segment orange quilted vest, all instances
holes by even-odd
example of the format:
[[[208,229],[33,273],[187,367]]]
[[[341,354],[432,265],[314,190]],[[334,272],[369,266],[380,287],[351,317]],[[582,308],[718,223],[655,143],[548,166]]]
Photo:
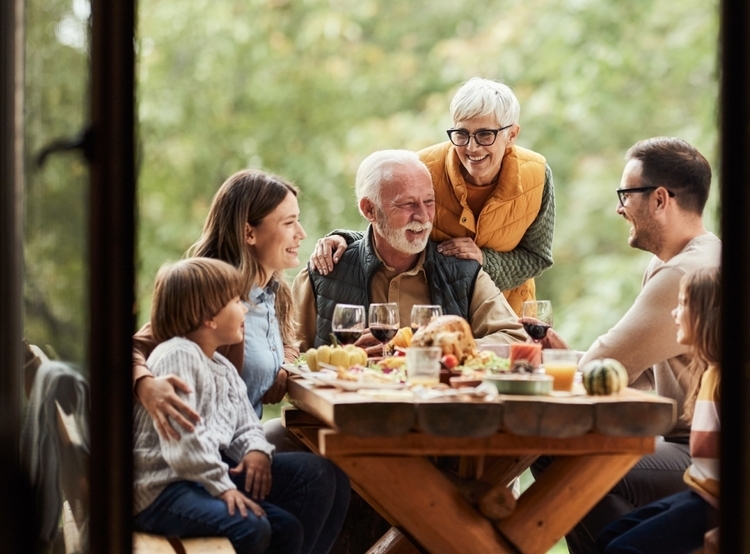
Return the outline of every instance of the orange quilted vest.
[[[467,191],[461,163],[452,144],[448,141],[421,150],[418,154],[430,171],[436,196],[436,214],[431,238],[439,242],[450,238],[471,237],[480,248],[485,247],[501,252],[511,251],[515,248],[539,212],[545,180],[545,158],[535,152],[514,145],[507,149],[503,159],[497,187],[485,204],[477,219],[466,202]],[[520,314],[523,301],[535,298],[535,280],[531,279],[515,289],[503,292],[516,313]]]

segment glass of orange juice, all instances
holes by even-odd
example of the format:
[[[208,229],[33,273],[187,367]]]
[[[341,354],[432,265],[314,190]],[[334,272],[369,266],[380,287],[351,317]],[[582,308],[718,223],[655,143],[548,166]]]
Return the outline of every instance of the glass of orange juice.
[[[559,349],[544,349],[542,352],[543,364],[545,373],[553,377],[553,390],[562,391],[572,391],[575,375],[578,368],[578,361],[579,355],[575,350]]]

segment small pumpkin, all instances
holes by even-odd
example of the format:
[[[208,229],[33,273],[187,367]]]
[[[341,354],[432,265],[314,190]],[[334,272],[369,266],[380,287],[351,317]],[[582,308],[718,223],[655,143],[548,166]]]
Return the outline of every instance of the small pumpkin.
[[[628,375],[626,369],[618,360],[610,358],[591,360],[582,370],[582,378],[584,387],[589,395],[608,395],[616,393],[627,387],[628,381]]]

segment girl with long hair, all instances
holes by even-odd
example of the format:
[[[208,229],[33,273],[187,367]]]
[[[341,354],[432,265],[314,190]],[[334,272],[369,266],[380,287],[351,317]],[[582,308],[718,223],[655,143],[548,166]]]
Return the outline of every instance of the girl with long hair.
[[[681,281],[677,306],[672,313],[677,325],[677,342],[691,347],[694,354],[689,371],[702,373],[699,385],[689,395],[688,410],[692,411],[690,446],[692,463],[685,472],[684,479],[689,489],[644,506],[618,519],[603,530],[596,538],[598,551],[608,554],[631,552],[658,552],[662,554],[691,552],[703,547],[705,534],[718,525],[719,505],[719,453],[720,323],[719,319],[721,302],[720,271],[716,268],[705,268],[684,276]]]

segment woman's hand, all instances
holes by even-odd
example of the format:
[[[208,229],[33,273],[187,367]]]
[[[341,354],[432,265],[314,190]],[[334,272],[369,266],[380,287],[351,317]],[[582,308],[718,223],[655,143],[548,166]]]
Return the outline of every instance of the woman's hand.
[[[461,259],[473,259],[483,265],[484,256],[481,250],[471,238],[466,237],[464,238],[454,238],[443,241],[438,245],[437,250],[444,255],[449,256],[454,256]]]
[[[265,404],[277,404],[283,399],[287,391],[287,384],[288,372],[283,368],[278,371],[274,382],[262,397],[262,402]]]
[[[251,451],[242,459],[238,466],[229,470],[229,474],[238,475],[245,471],[245,485],[244,490],[252,497],[262,500],[267,496],[270,491],[272,481],[271,472],[271,465],[269,457],[265,453],[258,451]]]
[[[343,253],[347,249],[347,244],[344,238],[338,235],[332,235],[318,240],[309,261],[315,269],[323,275],[327,275],[338,261]]]
[[[235,515],[235,509],[239,509],[240,513],[244,519],[247,517],[247,507],[258,517],[265,517],[266,515],[265,511],[259,505],[248,498],[241,492],[235,489],[230,489],[219,495],[218,497],[226,503],[228,507],[229,516]]]
[[[147,411],[154,422],[158,432],[163,438],[179,440],[181,435],[171,426],[170,418],[188,432],[194,431],[194,424],[200,422],[200,415],[176,394],[178,390],[186,394],[193,392],[185,382],[174,375],[170,375],[155,377],[149,375],[142,377],[136,382],[135,389],[136,396]]]

